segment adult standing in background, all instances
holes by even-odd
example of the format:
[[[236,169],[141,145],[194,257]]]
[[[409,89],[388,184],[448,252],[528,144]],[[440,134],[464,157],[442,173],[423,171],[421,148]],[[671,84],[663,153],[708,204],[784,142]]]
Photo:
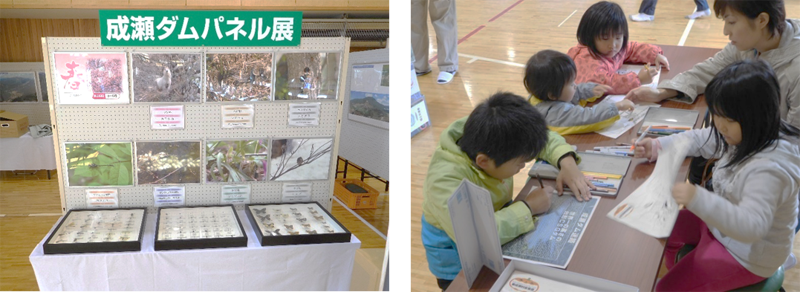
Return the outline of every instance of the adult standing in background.
[[[436,33],[438,56],[437,62],[440,71],[437,81],[440,84],[445,84],[451,82],[458,69],[458,57],[457,46],[458,42],[456,10],[456,4],[455,0],[411,0],[411,35],[412,49],[416,59],[414,66],[417,75],[419,76],[427,74],[431,72],[431,68],[428,62],[429,58],[429,39],[427,23],[428,12],[430,14],[431,22]]]
[[[654,21],[654,16],[657,0],[642,0],[639,10],[639,14],[630,15],[631,20],[637,22],[650,21]],[[691,14],[685,17],[689,19],[694,19],[703,17],[711,15],[710,9],[706,0],[694,0],[696,7],[696,11]]]

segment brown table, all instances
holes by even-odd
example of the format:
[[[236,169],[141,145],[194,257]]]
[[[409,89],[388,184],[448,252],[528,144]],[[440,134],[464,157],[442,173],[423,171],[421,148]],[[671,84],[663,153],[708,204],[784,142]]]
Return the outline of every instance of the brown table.
[[[614,221],[604,216],[643,183],[653,171],[655,164],[634,157],[616,198],[602,198],[567,268],[570,271],[610,280],[639,287],[640,291],[652,291],[654,286],[664,250],[665,240],[651,237],[634,229]],[[714,55],[719,49],[662,45],[662,48],[670,63],[671,71],[662,71],[661,81],[667,80]],[[631,139],[637,138],[636,133],[637,125],[617,139],[613,139],[594,133],[564,136],[567,142],[578,147],[579,151],[590,150],[597,146],[611,146],[617,143],[630,143]],[[665,101],[661,103],[663,107],[695,110],[699,112],[696,128],[700,126],[707,107],[704,96],[700,96],[692,105],[673,101]],[[484,266],[470,291],[488,291],[499,276]],[[466,281],[462,271],[446,291],[467,291]],[[689,159],[686,159],[680,169],[677,181],[684,181],[688,173]],[[528,193],[536,181],[530,179],[520,193]]]

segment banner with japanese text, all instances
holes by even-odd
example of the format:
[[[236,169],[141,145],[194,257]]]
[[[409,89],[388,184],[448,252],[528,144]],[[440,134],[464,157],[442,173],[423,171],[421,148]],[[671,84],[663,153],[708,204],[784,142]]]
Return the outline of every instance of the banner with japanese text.
[[[146,10],[99,10],[102,46],[249,46],[300,46],[302,13],[298,11],[200,11]]]

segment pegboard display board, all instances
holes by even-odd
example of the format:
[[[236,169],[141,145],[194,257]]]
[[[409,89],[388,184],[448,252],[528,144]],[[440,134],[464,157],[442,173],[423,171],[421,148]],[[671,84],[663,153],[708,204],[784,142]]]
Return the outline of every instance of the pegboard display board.
[[[342,86],[345,87],[345,94],[342,119],[341,139],[339,156],[351,161],[372,173],[388,180],[389,180],[389,165],[390,145],[389,130],[352,120],[347,117],[347,113],[349,110],[350,92],[351,82],[353,77],[352,72],[348,72],[348,82]],[[361,64],[382,63],[389,63],[389,49],[380,49],[374,50],[351,53],[348,65],[348,69],[355,65]]]
[[[21,114],[28,116],[28,121],[30,125],[43,124],[50,124],[50,115],[47,101],[41,101],[37,102],[0,102],[0,110],[8,111]],[[44,72],[44,64],[39,62],[8,62],[4,63],[0,63],[0,72],[37,72],[36,77],[39,83],[47,81],[45,80],[39,80],[38,72]],[[41,89],[37,84],[37,92]],[[40,101],[42,94],[38,93]]]
[[[64,142],[110,142],[129,141],[134,142],[182,140],[202,141],[201,153],[202,171],[201,183],[182,184],[186,189],[185,206],[219,205],[223,183],[205,183],[205,141],[210,140],[232,140],[298,138],[334,138],[328,180],[298,181],[287,182],[306,182],[312,184],[311,199],[330,209],[338,150],[342,97],[347,80],[349,39],[341,38],[303,38],[300,47],[102,47],[99,38],[46,38],[45,45],[48,80],[57,77],[55,63],[52,57],[53,52],[127,52],[129,73],[131,69],[131,52],[176,53],[305,53],[328,52],[340,53],[338,100],[231,102],[205,102],[205,70],[203,70],[203,103],[138,103],[107,105],[59,105],[54,86],[50,85],[52,113],[55,119],[56,150],[63,211],[86,207],[86,187],[68,187],[67,164],[64,149]],[[150,128],[150,105],[184,105],[185,129],[156,130]],[[123,187],[111,187],[118,189],[119,207],[146,207],[155,212],[153,191],[154,187],[167,185],[136,185]],[[221,105],[254,104],[254,128],[223,129],[221,125]],[[288,123],[290,103],[320,102],[320,126],[304,127],[290,127]],[[283,182],[260,181],[230,183],[251,185],[250,203],[281,203]],[[277,62],[273,56],[273,85],[275,77],[274,69]],[[130,88],[133,83],[132,74],[128,74]],[[136,170],[136,158],[134,153],[134,174]],[[206,64],[203,56],[203,69]]]

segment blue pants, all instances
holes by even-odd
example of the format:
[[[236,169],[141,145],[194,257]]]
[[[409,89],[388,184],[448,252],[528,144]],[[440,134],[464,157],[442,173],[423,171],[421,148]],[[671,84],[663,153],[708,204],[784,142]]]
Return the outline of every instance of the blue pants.
[[[429,269],[438,279],[453,280],[461,270],[461,265],[455,242],[449,238],[446,232],[427,223],[423,214],[422,221],[422,240],[426,253]]]

